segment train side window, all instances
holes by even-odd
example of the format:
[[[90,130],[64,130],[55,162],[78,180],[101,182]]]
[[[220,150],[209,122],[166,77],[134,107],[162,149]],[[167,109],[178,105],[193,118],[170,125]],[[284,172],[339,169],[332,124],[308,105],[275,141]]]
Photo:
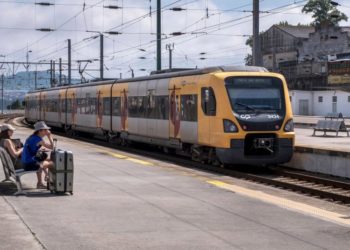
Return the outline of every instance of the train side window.
[[[72,101],[73,100],[69,99],[67,101],[67,113],[72,113]]]
[[[146,113],[148,97],[146,96],[139,96],[138,99],[138,104],[137,109],[138,109],[137,113],[137,117],[142,117],[140,118],[147,117],[147,111]]]
[[[169,118],[169,97],[167,96],[156,96],[155,100],[156,114],[157,115],[156,118],[159,119],[164,120],[168,120]]]
[[[102,106],[103,104],[103,115],[110,115],[110,98],[108,97],[104,97],[102,101],[103,102]]]
[[[90,104],[89,102],[90,110],[90,114],[96,114],[97,112],[96,113],[97,107],[96,109],[97,105],[97,98],[90,98]]]
[[[158,117],[156,106],[156,98],[158,98],[154,95],[154,91],[152,90],[150,90],[147,97],[147,103],[146,101],[147,106],[147,110],[146,115],[147,118],[155,119],[159,118]]]
[[[63,112],[66,112],[66,99],[61,99],[61,104],[60,102],[61,108],[59,109]]]
[[[128,113],[130,117],[137,117],[138,105],[137,106],[138,102],[138,97],[128,97]]]
[[[112,112],[113,116],[120,116],[121,100],[121,98],[119,97],[113,97],[112,100]]]
[[[181,98],[181,120],[184,121],[197,121],[197,95],[182,95]]]
[[[212,88],[211,87],[207,88],[208,87],[203,87],[201,90],[201,103],[202,109],[205,115],[210,116],[215,116],[216,114],[216,101],[215,94]]]

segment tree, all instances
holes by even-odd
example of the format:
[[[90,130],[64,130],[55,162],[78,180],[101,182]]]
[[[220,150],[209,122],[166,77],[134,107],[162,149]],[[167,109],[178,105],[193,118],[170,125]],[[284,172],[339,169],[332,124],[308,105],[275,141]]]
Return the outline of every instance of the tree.
[[[307,4],[303,7],[302,12],[305,13],[313,13],[314,22],[312,23],[316,26],[325,23],[329,24],[336,25],[342,20],[347,21],[348,17],[343,13],[339,11],[336,7],[336,5],[333,1],[329,0],[309,0]]]
[[[17,100],[13,102],[9,105],[7,105],[7,109],[13,109],[11,110],[17,109],[21,109],[23,108],[20,101],[17,99]]]

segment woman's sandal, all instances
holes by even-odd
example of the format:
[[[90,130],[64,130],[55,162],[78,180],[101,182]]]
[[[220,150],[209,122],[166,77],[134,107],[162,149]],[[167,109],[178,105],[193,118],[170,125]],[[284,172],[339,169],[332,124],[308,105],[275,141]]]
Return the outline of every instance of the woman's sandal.
[[[41,183],[39,184],[37,184],[37,189],[46,189],[47,188],[46,185],[45,185]]]

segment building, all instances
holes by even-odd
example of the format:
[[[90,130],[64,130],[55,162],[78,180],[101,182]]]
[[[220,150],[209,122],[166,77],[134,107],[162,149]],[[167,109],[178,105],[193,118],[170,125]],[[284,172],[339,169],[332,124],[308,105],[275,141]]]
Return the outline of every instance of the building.
[[[292,106],[293,112],[296,115],[301,115],[324,116],[330,113],[342,113],[343,116],[350,117],[350,92],[339,90],[312,91],[290,90],[290,98]]]
[[[261,44],[263,60],[263,65],[271,71],[279,72],[286,76],[290,89],[309,90],[329,89],[328,78],[328,62],[332,60],[343,59],[350,59],[350,27],[341,27],[330,25],[322,25],[317,27],[309,26],[274,25],[261,34]],[[336,79],[340,79],[338,75]]]

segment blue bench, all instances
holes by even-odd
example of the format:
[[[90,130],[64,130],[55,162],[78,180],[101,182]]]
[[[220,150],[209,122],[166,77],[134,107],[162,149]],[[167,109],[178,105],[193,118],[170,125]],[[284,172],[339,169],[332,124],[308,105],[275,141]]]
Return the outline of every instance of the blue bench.
[[[312,137],[316,135],[316,131],[320,131],[324,132],[323,136],[324,136],[328,135],[325,133],[330,132],[335,132],[337,137],[339,132],[346,132],[348,137],[349,137],[349,132],[347,128],[346,127],[344,120],[336,120],[330,119],[332,120],[319,120],[317,123],[315,128],[314,129]]]

